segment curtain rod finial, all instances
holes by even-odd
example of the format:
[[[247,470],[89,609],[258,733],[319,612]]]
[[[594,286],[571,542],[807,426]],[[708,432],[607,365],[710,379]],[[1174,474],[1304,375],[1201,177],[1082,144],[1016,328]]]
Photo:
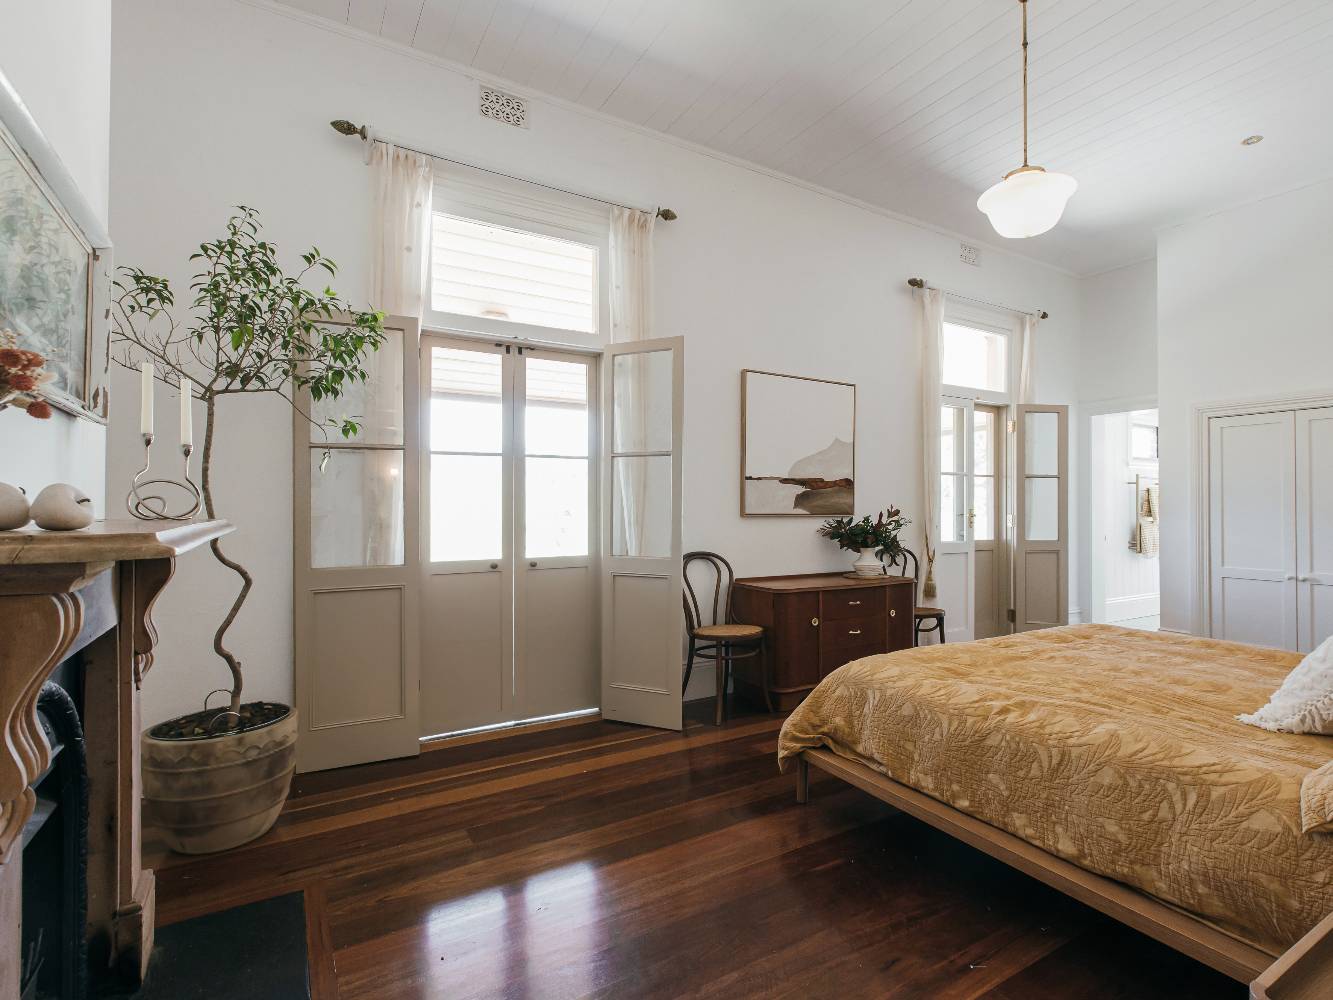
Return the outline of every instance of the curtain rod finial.
[[[1043,310],[1039,312],[1039,318],[1044,320],[1049,318],[1049,313]]]
[[[364,140],[367,138],[367,131],[365,126],[358,126],[348,120],[338,119],[330,122],[331,127],[340,134],[347,136],[357,136]]]
[[[665,221],[675,221],[678,217],[677,213],[673,210],[669,208],[658,208],[655,216]]]
[[[913,277],[915,278],[909,278],[907,283],[911,287],[919,289],[926,289],[926,284],[925,279]]]

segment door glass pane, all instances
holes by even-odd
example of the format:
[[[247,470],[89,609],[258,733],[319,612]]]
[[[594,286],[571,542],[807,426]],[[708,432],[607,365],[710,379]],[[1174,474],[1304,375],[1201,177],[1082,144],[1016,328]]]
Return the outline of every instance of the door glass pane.
[[[1056,478],[1025,478],[1025,539],[1032,541],[1053,541],[1059,539],[1059,502],[1060,480]]]
[[[964,524],[965,514],[964,504],[965,500],[964,476],[956,474],[943,474],[941,478],[941,495],[940,540],[944,542],[953,542],[965,540]]]
[[[310,448],[311,499],[311,568],[398,565],[403,564],[403,453],[395,450],[326,449]]]
[[[502,449],[503,423],[502,400],[502,355],[439,346],[431,348],[430,449],[434,451],[453,451],[479,453],[500,453]]]
[[[586,458],[566,458],[528,457],[525,468],[525,525],[526,531],[525,556],[532,557],[580,556],[588,553],[588,462]]]
[[[1026,467],[1024,471],[1026,475],[1058,475],[1059,445],[1059,414],[1051,412],[1029,412],[1024,414],[1025,422],[1024,430],[1025,438],[1024,442]]]
[[[974,539],[978,541],[989,541],[995,539],[995,507],[994,478],[989,476],[977,476],[974,481],[974,502],[975,506]]]
[[[502,509],[503,489],[501,456],[432,455],[430,471],[430,562],[499,559],[503,554]]]
[[[979,475],[990,475],[995,473],[995,455],[994,451],[995,433],[995,415],[993,411],[976,409],[974,415],[973,456],[974,472]]]
[[[960,473],[964,471],[965,440],[965,411],[962,407],[945,405],[941,409],[941,472]]]
[[[672,446],[672,391],[673,355],[671,351],[659,351],[642,354],[624,354],[616,356],[613,363],[613,452],[669,451]]]
[[[376,351],[370,352],[362,361],[368,376],[366,381],[347,383],[339,398],[312,401],[310,412],[313,421],[310,440],[312,444],[343,440],[340,432],[328,422],[333,420],[335,425],[348,418],[357,420],[363,426],[353,441],[363,444],[382,444],[401,445],[403,441],[403,353],[401,331],[385,329],[385,343]]]
[[[588,453],[588,366],[582,363],[530,358],[526,360],[525,447],[527,455],[553,455],[586,457]]]
[[[612,555],[656,558],[671,556],[672,529],[671,495],[671,456],[617,456],[612,458]]]

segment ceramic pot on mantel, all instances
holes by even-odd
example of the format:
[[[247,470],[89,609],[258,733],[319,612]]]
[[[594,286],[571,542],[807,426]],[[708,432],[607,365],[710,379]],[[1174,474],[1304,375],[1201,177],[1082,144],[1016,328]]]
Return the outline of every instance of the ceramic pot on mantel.
[[[859,548],[859,555],[852,565],[853,572],[859,577],[872,577],[882,575],[883,567],[876,555],[877,547]]]
[[[241,707],[263,715],[246,728],[214,735],[190,735],[189,719],[217,718],[217,711],[196,713],[147,729],[142,736],[143,824],[156,827],[171,850],[186,854],[202,854],[230,849],[261,836],[273,826],[287,798],[295,764],[298,713],[290,706],[259,702]]]

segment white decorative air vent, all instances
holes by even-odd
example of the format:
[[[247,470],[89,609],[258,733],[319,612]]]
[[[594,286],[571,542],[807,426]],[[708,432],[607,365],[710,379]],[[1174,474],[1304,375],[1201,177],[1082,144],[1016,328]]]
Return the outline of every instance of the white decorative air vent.
[[[960,250],[959,259],[964,263],[974,266],[980,266],[979,253],[979,247],[965,243],[960,243]]]
[[[521,128],[527,128],[527,108],[525,100],[517,96],[483,85],[480,88],[480,97],[479,110],[481,115],[499,122]]]

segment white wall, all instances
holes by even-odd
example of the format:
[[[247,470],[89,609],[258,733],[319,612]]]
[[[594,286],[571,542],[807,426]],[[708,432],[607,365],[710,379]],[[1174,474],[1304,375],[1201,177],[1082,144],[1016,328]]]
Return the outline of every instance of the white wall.
[[[1070,417],[1079,456],[1092,456],[1092,421],[1098,414],[1157,406],[1157,269],[1155,260],[1147,260],[1079,280],[1080,323],[1076,375],[1078,405]],[[1074,475],[1075,495],[1073,506],[1086,530],[1073,533],[1080,570],[1071,573],[1079,599],[1070,601],[1088,615],[1093,610],[1091,545],[1097,533],[1092,527],[1094,504],[1101,502],[1101,492],[1091,460],[1078,462]]]
[[[1329,307],[1329,281],[1333,271],[1333,179],[1259,201],[1158,233],[1159,385],[1163,484],[1162,627],[1190,631],[1196,610],[1194,485],[1190,472],[1193,454],[1193,408],[1200,404],[1333,391],[1333,313]]]
[[[685,546],[724,551],[743,575],[841,569],[847,557],[814,534],[818,519],[741,519],[738,510],[739,370],[750,367],[858,382],[857,509],[864,512],[895,503],[919,518],[918,356],[907,276],[924,275],[943,286],[1052,313],[1037,339],[1037,378],[1045,401],[1072,402],[1077,351],[1078,283],[1061,272],[999,250],[984,250],[981,269],[959,263],[957,240],[553,101],[533,99],[528,131],[497,125],[476,113],[476,83],[457,69],[249,4],[195,0],[116,0],[113,63],[112,221],[120,260],[185,281],[185,254],[218,231],[231,205],[241,202],[262,209],[270,235],[288,255],[313,242],[343,266],[334,287],[356,301],[366,296],[370,223],[368,177],[357,144],[330,131],[328,120],[345,117],[470,162],[638,205],[669,204],[681,218],[657,229],[656,331],[687,337]],[[245,400],[226,407],[217,457],[220,507],[240,528],[227,547],[253,570],[257,585],[232,634],[249,671],[249,697],[291,698],[291,442],[283,404]],[[209,653],[208,636],[235,584],[203,554],[182,561],[178,581],[161,600],[159,663],[144,691],[147,720],[196,707],[204,691],[225,681],[224,669]],[[111,476],[119,483],[137,467],[133,392],[122,374],[113,397]]]
[[[111,0],[0,0],[0,69],[26,105],[94,211],[106,222],[109,184],[108,151],[110,86]],[[14,407],[0,413],[0,480],[24,487],[30,496],[52,482],[71,482],[93,498],[99,516],[104,515],[106,431],[103,426],[56,411],[49,420],[37,421]]]

